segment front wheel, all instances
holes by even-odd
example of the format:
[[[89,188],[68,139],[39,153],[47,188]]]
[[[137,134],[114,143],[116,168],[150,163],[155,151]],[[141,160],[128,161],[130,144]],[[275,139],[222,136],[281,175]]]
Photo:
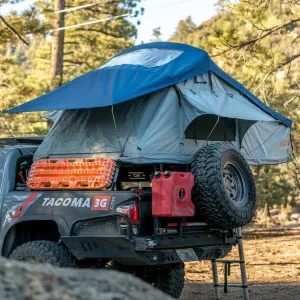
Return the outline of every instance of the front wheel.
[[[41,264],[48,263],[55,266],[60,267],[75,267],[76,265],[75,260],[71,254],[63,245],[56,242],[52,242],[43,240],[36,240],[38,241],[33,241],[25,243],[16,248],[8,258],[29,263],[36,264]]]

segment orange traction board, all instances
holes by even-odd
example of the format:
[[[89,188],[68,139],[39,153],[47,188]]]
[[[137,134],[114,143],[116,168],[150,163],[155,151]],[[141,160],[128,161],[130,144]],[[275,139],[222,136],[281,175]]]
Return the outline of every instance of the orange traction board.
[[[111,184],[116,164],[113,160],[106,158],[66,158],[62,159],[44,159],[33,162],[27,182],[28,187],[33,190],[69,190],[73,189],[80,190],[84,189],[95,190],[104,189],[108,188]]]

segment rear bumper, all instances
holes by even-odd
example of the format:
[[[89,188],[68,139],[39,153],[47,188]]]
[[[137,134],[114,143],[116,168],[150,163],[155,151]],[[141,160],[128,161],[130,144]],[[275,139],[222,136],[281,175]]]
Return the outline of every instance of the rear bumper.
[[[229,241],[225,242],[217,233],[205,232],[195,234],[191,234],[183,236],[160,236],[155,240],[149,237],[141,237],[129,239],[123,236],[65,236],[60,238],[75,257],[79,260],[83,260],[89,258],[102,258],[115,260],[125,265],[161,265],[182,262],[177,254],[175,249],[193,248],[199,260],[208,260],[220,258],[226,255],[231,251],[233,242]]]

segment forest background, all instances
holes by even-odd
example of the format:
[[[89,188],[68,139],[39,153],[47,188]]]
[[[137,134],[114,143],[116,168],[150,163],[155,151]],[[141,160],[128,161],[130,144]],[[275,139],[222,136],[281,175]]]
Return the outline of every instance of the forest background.
[[[269,209],[277,205],[283,208],[300,207],[300,29],[300,0],[219,0],[217,3],[218,13],[210,19],[197,26],[190,17],[180,21],[169,41],[184,43],[206,50],[215,62],[233,77],[242,83],[269,106],[293,120],[293,139],[294,161],[288,164],[275,166],[265,166],[253,168],[257,186],[259,206]],[[16,9],[0,16],[0,89],[1,111],[20,104],[47,92],[63,84],[84,73],[99,67],[114,55],[136,43],[140,15],[144,13],[142,0],[101,0],[90,3],[84,0],[38,0],[24,11],[17,10],[18,0],[0,0],[0,5],[15,3]],[[15,115],[1,115],[0,126],[1,137],[16,136],[45,135],[48,130],[48,123],[41,117],[41,112]],[[153,27],[153,41],[161,41],[160,27]],[[58,28],[95,21],[103,21],[64,30],[57,30]]]

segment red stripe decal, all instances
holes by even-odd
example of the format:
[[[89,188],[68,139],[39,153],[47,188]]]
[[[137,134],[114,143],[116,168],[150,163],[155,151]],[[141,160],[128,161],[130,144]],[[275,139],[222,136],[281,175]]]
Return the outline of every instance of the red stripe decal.
[[[32,192],[29,196],[18,208],[15,212],[10,222],[14,221],[14,220],[20,216],[23,211],[27,206],[29,204],[35,199],[38,194],[38,192]]]

